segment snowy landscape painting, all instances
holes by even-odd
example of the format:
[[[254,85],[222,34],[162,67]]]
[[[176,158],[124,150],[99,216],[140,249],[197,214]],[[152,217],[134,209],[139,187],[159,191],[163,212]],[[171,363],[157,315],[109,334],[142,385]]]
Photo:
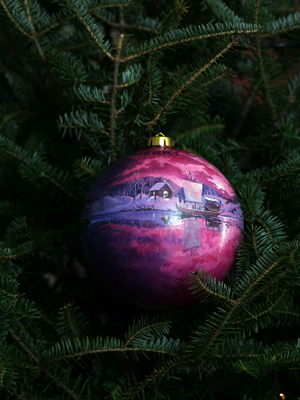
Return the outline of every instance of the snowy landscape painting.
[[[126,157],[113,165],[99,179],[89,193],[82,216],[82,243],[90,265],[103,276],[112,287],[138,302],[146,303],[155,306],[186,304],[191,301],[190,292],[187,288],[187,276],[190,271],[204,269],[218,280],[223,280],[233,264],[236,249],[243,236],[243,217],[237,197],[226,178],[214,167],[199,157],[183,151],[176,150],[159,153],[148,150]]]
[[[242,219],[241,210],[239,204],[232,201],[221,196],[215,191],[209,187],[199,182],[187,179],[183,180],[182,188],[170,180],[160,177],[134,178],[123,184],[113,186],[105,195],[99,198],[96,202],[92,203],[89,210],[90,214],[101,216],[110,213],[150,210],[165,211],[178,211],[176,204],[181,205],[191,209],[194,207],[200,211],[201,206],[205,212],[205,207],[214,206],[220,209],[221,213],[216,213],[216,215],[227,215],[234,216],[238,219]],[[199,214],[205,216],[205,213]]]

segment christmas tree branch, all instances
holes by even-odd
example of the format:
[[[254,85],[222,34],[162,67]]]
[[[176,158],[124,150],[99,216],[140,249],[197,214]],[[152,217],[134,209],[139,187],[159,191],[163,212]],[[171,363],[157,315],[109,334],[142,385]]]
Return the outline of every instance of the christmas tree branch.
[[[181,135],[178,138],[174,139],[174,143],[178,143],[179,142],[183,139],[195,133],[203,131],[204,132],[208,131],[210,129],[220,129],[218,130],[224,129],[224,125],[222,124],[205,124],[207,125],[203,125],[197,126],[197,127],[185,132]]]
[[[198,90],[202,89],[207,86],[211,85],[230,74],[230,71],[226,70],[225,72],[204,83],[199,85],[200,86],[195,87],[194,90]],[[181,99],[182,99],[194,93],[195,92],[188,92],[181,94]]]
[[[38,358],[29,348],[24,342],[16,333],[10,326],[8,330],[11,335],[23,350],[34,360],[37,365],[37,367],[45,373],[58,387],[62,389],[70,396],[75,400],[83,400],[78,396],[62,382],[53,375],[41,362]]]
[[[298,23],[292,26],[289,26],[285,28],[279,29],[275,31],[270,31],[269,33],[265,33],[261,35],[261,38],[264,38],[279,35],[284,33],[288,33],[293,30],[298,29],[300,28],[300,24]]]
[[[186,82],[179,88],[177,90],[169,99],[160,109],[155,116],[152,121],[148,124],[147,129],[147,130],[151,130],[152,126],[156,124],[156,121],[160,118],[162,114],[166,109],[170,107],[170,106],[176,98],[180,95],[182,91],[188,87],[191,83],[207,70],[232,47],[238,43],[234,40],[232,40],[229,44],[212,59],[205,65],[200,69]]]
[[[139,393],[144,391],[144,389],[153,383],[153,382],[161,380],[165,375],[174,369],[182,363],[182,358],[171,361],[170,361],[165,365],[162,366],[158,369],[154,369],[153,373],[151,375],[147,376],[145,380],[137,384],[131,391],[124,394],[121,399],[124,400],[133,400]]]
[[[76,19],[78,17],[75,15],[71,15],[71,16],[64,18],[45,29],[37,33],[37,37],[41,36],[58,27],[64,24],[69,21]],[[109,8],[126,7],[131,5],[131,4],[130,0],[128,2],[112,4],[103,5],[99,5],[94,7],[88,8],[87,11],[89,13],[95,13],[97,10]]]
[[[60,388],[68,395],[75,400],[85,400],[81,398],[69,388],[60,380],[55,377],[48,369],[44,368],[42,368],[43,372]]]
[[[235,303],[235,300],[228,297],[222,295],[210,289],[203,281],[204,278],[205,281],[205,276],[202,278],[201,274],[197,271],[193,274],[193,280],[195,280],[197,284],[198,287],[201,288],[200,296],[204,295],[203,291],[211,295],[215,298],[217,297],[218,298],[229,302],[233,304]]]
[[[28,0],[24,0],[24,4],[26,9],[27,16],[30,23],[32,29],[31,38],[35,44],[36,48],[37,48],[38,52],[43,60],[45,61],[45,57],[38,40],[36,36],[36,34],[32,18],[29,7]]]
[[[114,58],[113,77],[113,81],[111,97],[110,106],[110,141],[111,147],[112,161],[116,161],[116,141],[115,137],[116,123],[116,93],[118,89],[118,76],[120,61],[120,55],[123,41],[124,37],[124,34],[121,34],[117,46],[117,50],[116,54]]]
[[[34,360],[39,367],[40,365],[40,361],[38,358],[29,348],[23,341],[10,326],[8,329],[8,331],[14,339],[19,345],[30,357],[30,358]]]
[[[155,30],[151,29],[151,28],[140,25],[129,24],[124,21],[119,23],[111,21],[110,20],[95,12],[93,12],[93,15],[100,20],[113,27],[122,30],[138,30],[156,34],[158,32]]]
[[[49,318],[42,312],[40,310],[40,317],[55,330],[57,331],[57,327],[53,321]]]
[[[264,25],[261,37],[263,38],[278,35],[289,32],[296,29],[299,29],[300,25],[300,13],[295,8],[295,12],[290,14],[283,18],[280,18],[274,21],[268,23]],[[289,10],[292,11],[294,10]]]
[[[268,268],[264,270],[262,274],[258,275],[256,279],[251,283],[243,294],[243,295],[236,301],[241,302],[247,297],[248,293],[252,291],[254,287],[258,285],[261,280],[268,274],[273,271],[276,266],[278,265],[280,260],[277,260],[271,264]],[[273,283],[280,277],[291,269],[290,268],[289,266],[285,271],[280,273],[275,277],[270,280],[268,284],[264,285],[261,289],[253,294],[248,301],[252,300],[254,296],[255,297],[263,291]]]
[[[255,11],[254,16],[255,24],[258,25],[259,16],[259,12],[260,2],[262,0],[256,0]]]
[[[83,135],[83,136],[85,140],[98,158],[101,153],[101,149],[98,148],[101,146],[97,145],[99,144],[95,145],[92,140],[91,141],[87,135]],[[109,134],[105,132],[101,132],[104,133],[105,133],[105,135],[109,136]],[[110,141],[106,142],[109,143],[109,142]],[[98,177],[98,174],[97,175]]]
[[[290,315],[295,317],[299,319],[300,319],[300,313],[298,313],[286,310],[274,310],[274,313],[282,314],[286,315]]]
[[[178,40],[170,41],[166,43],[156,45],[155,43],[158,43],[158,40],[154,39],[150,40],[149,48],[145,50],[132,55],[126,56],[122,58],[124,62],[135,59],[144,55],[177,45],[179,45],[193,41],[206,39],[213,38],[243,34],[244,35],[249,35],[261,32],[259,29],[252,29],[246,30],[232,29],[227,31],[219,31],[215,30],[210,33],[205,33],[198,35],[193,36],[188,35],[190,37],[183,37],[182,39],[178,38]],[[168,39],[170,35],[161,35],[159,42],[163,39]],[[186,32],[183,32],[183,36],[187,36]]]
[[[139,329],[132,334],[128,339],[124,345],[124,348],[127,348],[130,343],[134,340],[134,338],[143,332],[149,329],[150,328],[160,327],[163,325],[167,325],[167,327],[170,323],[169,321],[166,321],[162,322],[153,323],[150,325],[144,326],[140,329]]]
[[[64,308],[66,312],[65,314],[67,317],[68,324],[74,337],[77,339],[81,338],[80,337],[79,333],[76,326],[73,321],[72,314],[72,307],[71,309],[72,304],[70,303],[64,307]]]
[[[138,347],[126,347],[122,347],[116,348],[113,347],[85,350],[59,356],[45,360],[48,364],[56,363],[58,361],[66,360],[91,355],[101,354],[116,353],[146,353],[161,354],[170,356],[178,358],[178,353],[166,350]]]
[[[16,55],[33,78],[35,82],[36,82],[38,86],[48,98],[49,94],[48,91],[44,84],[41,80],[40,78],[33,69],[28,63],[16,45],[15,41],[14,40],[4,28],[2,24],[0,24],[0,32],[1,32],[3,36],[9,44],[10,47]]]
[[[19,110],[15,111],[6,116],[1,122],[0,127],[0,132],[6,124],[8,122],[14,118],[19,115],[25,114],[25,111],[23,110]]]
[[[259,317],[268,313],[271,311],[273,311],[276,306],[282,299],[286,293],[286,291],[283,291],[282,293],[274,303],[269,307],[261,312],[250,317],[246,319],[242,320],[234,321],[233,324],[243,324],[244,322],[251,321],[251,320],[259,318]]]
[[[273,236],[270,229],[269,228],[258,216],[255,216],[255,219],[265,230],[267,232],[270,239],[273,239]]]
[[[219,0],[205,0],[205,2],[213,15],[219,20],[225,22],[231,21],[232,22],[239,22],[243,21],[243,19],[235,14],[223,1]]]
[[[85,356],[109,353],[147,353],[160,354],[178,358],[184,348],[184,344],[177,340],[171,338],[167,339],[165,333],[169,332],[169,322],[166,321],[149,323],[147,319],[142,319],[136,323],[134,322],[128,333],[129,338],[125,341],[108,337],[104,339],[101,337],[91,338],[87,335],[81,339],[73,337],[74,333],[79,336],[83,336],[83,332],[78,334],[76,327],[74,332],[71,332],[72,339],[65,340],[58,342],[46,351],[44,352],[43,357],[44,362],[52,364],[62,360],[77,359]],[[60,319],[59,328],[61,331],[61,322],[66,328],[66,308],[64,307],[60,313]],[[72,313],[71,319],[76,318],[76,314]],[[79,323],[80,317],[75,320],[76,325]],[[66,331],[70,331],[69,323]],[[128,345],[133,342],[132,347]]]
[[[253,228],[251,233],[252,239],[252,243],[255,255],[257,259],[261,256],[260,255],[257,247],[256,240],[256,230],[254,229]]]
[[[268,105],[270,110],[273,121],[277,121],[277,113],[276,115],[275,107],[271,98],[271,95],[269,85],[266,77],[261,50],[261,45],[260,40],[258,37],[256,40],[256,54],[257,54],[259,70],[261,75],[264,90],[267,102]]]
[[[90,177],[97,178],[99,174],[98,174],[91,169],[88,164],[84,163],[80,160],[77,160],[75,163],[76,167],[77,167],[76,171],[77,171],[81,170],[84,174],[89,176]]]
[[[42,159],[37,159],[30,156],[27,151],[16,145],[10,140],[0,135],[0,150],[5,154],[18,160],[22,162],[23,171],[26,172],[27,178],[32,179],[46,178],[53,184],[65,193],[76,201],[80,203],[82,202],[72,193],[60,183],[59,183],[55,168],[54,168],[49,164],[45,163]]]
[[[273,283],[280,281],[278,280],[287,274],[287,273],[291,271],[291,267],[289,267],[287,268],[275,276],[274,278],[270,279],[270,281],[255,292],[247,299],[243,303],[243,305],[250,302],[251,301],[269,288]],[[276,265],[272,266],[273,267]]]
[[[225,326],[236,311],[240,306],[241,301],[241,297],[240,299],[235,300],[234,304],[232,307],[216,328],[212,336],[204,346],[198,354],[197,353],[195,359],[198,359],[202,357],[211,347],[214,343]]]
[[[80,129],[84,127],[83,125],[70,125],[72,124],[67,125],[58,123],[57,127],[58,126],[61,129],[65,129],[63,130],[70,129]],[[110,137],[109,131],[108,133],[107,131],[100,129],[98,129],[99,131],[108,137]],[[85,137],[85,139],[89,142],[90,142],[88,137]],[[97,151],[96,154],[98,154]]]
[[[183,14],[187,13],[187,9],[186,4],[184,1],[180,1],[182,2],[175,8],[170,10],[165,16],[160,25],[160,27],[157,33],[158,34],[160,34],[161,33],[163,28],[168,20],[178,13]]]
[[[99,29],[99,27],[93,22],[91,17],[87,10],[83,11],[76,8],[74,3],[71,1],[67,0],[67,2],[70,7],[76,15],[79,21],[83,24],[90,35],[101,50],[111,61],[115,61],[113,56],[108,50],[103,41],[103,40],[104,34],[103,36],[99,38],[97,34],[95,32],[95,28]]]
[[[290,264],[286,269],[282,270],[272,278],[264,285],[253,293],[247,298],[248,295],[253,289],[256,286],[260,283],[262,279],[272,272],[282,259],[280,258],[274,262],[260,274],[256,278],[247,288],[241,295],[240,297],[235,300],[233,305],[223,318],[214,331],[212,335],[204,345],[201,350],[197,355],[196,358],[200,358],[210,349],[213,344],[217,339],[219,335],[231,318],[237,311],[241,307],[245,307],[245,304],[251,301],[266,290],[273,284],[285,275],[291,270]],[[295,265],[294,254],[297,248],[292,248],[292,251],[289,257],[290,262]],[[201,339],[203,343],[203,339]]]
[[[26,32],[17,22],[10,12],[5,3],[4,0],[0,0],[0,2],[2,5],[9,18],[20,32],[29,39],[31,39],[31,35]]]
[[[61,184],[48,174],[44,172],[41,172],[40,176],[43,177],[47,179],[54,185],[60,189],[65,193],[72,198],[77,202],[81,204],[81,202],[76,196],[63,186]]]
[[[15,248],[16,254],[15,252],[15,257],[21,257],[27,254],[33,253],[35,251],[45,246],[43,245],[45,244],[35,244],[35,242],[31,240],[30,240],[20,245]],[[21,249],[18,249],[18,247],[21,247]]]
[[[269,86],[266,78],[262,55],[261,52],[261,40],[260,38],[256,38],[256,48],[255,46],[258,62],[258,64],[263,84],[265,94],[268,105],[271,112],[271,114],[273,121],[276,121],[277,119],[275,108],[275,107],[272,101]],[[259,17],[259,13],[260,1],[262,0],[256,0],[255,13],[254,17],[255,21],[255,24],[258,25]]]

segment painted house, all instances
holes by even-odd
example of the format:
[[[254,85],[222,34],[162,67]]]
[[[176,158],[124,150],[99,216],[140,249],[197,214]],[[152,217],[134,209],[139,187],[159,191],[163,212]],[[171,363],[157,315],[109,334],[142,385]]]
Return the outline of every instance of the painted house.
[[[171,198],[173,194],[173,190],[171,186],[166,182],[165,182],[156,183],[156,184],[150,188],[150,196],[160,197],[167,198]]]

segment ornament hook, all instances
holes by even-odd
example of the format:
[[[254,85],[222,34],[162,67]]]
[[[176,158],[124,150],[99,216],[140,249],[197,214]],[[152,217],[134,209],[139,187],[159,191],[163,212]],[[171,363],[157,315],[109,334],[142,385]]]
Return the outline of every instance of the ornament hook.
[[[161,132],[154,136],[149,138],[147,143],[148,147],[158,146],[165,147],[174,147],[174,142],[172,138],[168,137],[167,137],[162,133]]]

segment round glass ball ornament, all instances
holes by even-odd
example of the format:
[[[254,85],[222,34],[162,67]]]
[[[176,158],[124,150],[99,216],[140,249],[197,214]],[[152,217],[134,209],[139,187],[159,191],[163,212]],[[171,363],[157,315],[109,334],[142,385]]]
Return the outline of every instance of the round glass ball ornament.
[[[134,153],[123,158],[113,164],[100,176],[87,195],[81,217],[81,240],[86,260],[97,277],[117,294],[127,298],[142,306],[155,307],[181,306],[194,301],[189,288],[188,276],[191,271],[204,270],[218,281],[225,279],[234,261],[236,249],[243,237],[243,218],[239,202],[231,185],[216,167],[193,153],[172,148],[172,140],[161,135],[149,139],[149,148]]]

